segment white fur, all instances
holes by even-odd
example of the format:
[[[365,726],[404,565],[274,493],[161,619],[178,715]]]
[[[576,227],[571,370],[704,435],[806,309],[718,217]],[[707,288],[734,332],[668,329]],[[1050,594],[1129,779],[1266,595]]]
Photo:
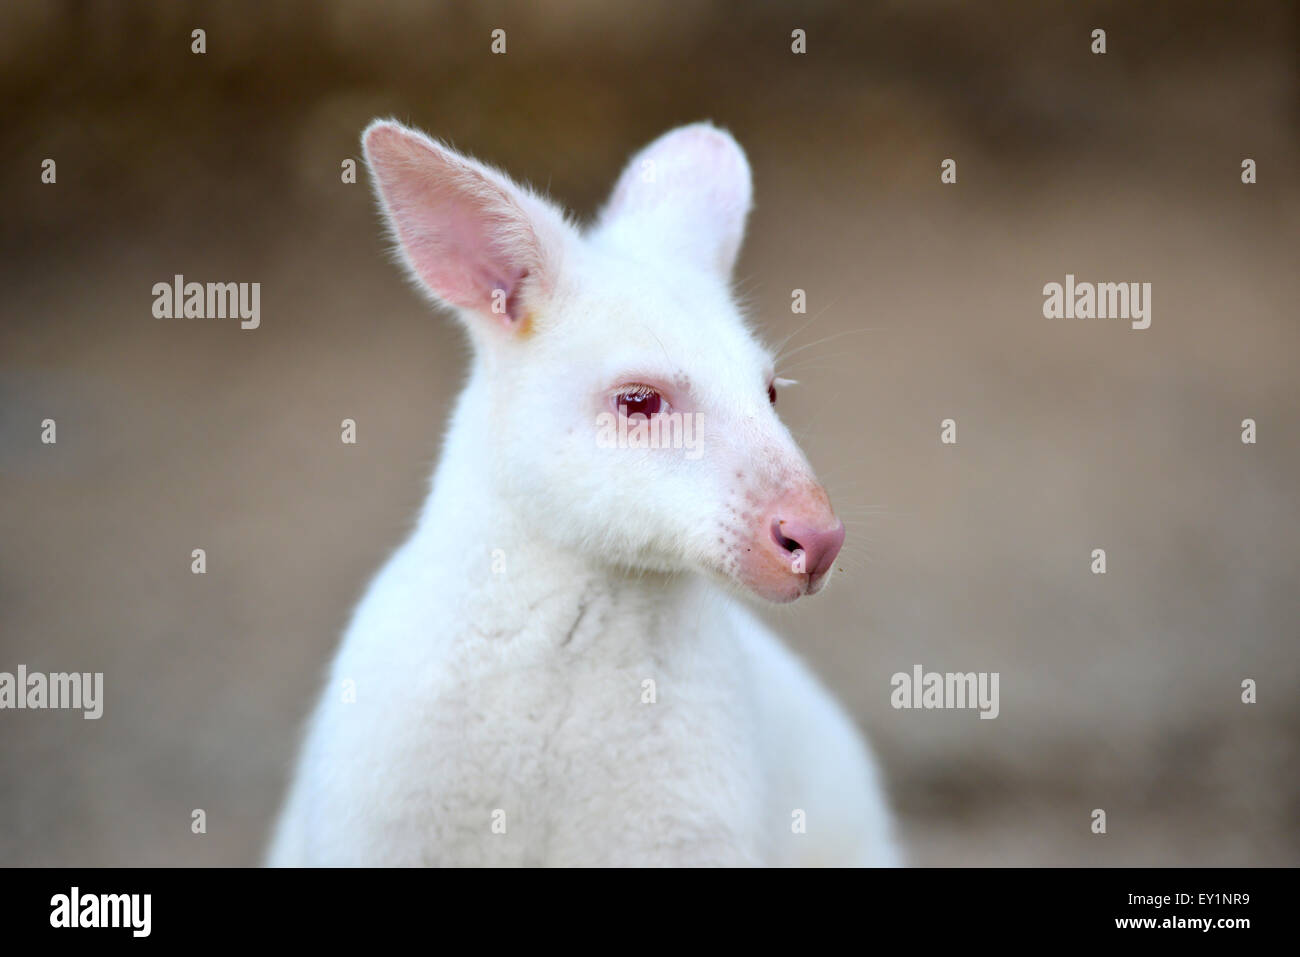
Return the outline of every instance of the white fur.
[[[268,858],[273,865],[767,865],[896,863],[889,816],[872,758],[851,721],[804,666],[731,594],[745,579],[747,502],[766,499],[791,482],[813,482],[806,461],[767,402],[771,358],[748,331],[727,290],[749,203],[749,167],[731,137],[704,124],[673,131],[632,161],[603,216],[583,234],[537,196],[412,131],[385,122],[367,132],[368,155],[407,264],[423,287],[445,302],[445,270],[419,252],[480,257],[471,267],[506,274],[520,261],[527,330],[457,300],[476,349],[468,382],[457,404],[430,495],[413,534],[385,565],[355,612],[312,722]],[[708,421],[706,454],[694,460],[673,451],[597,448],[593,420],[611,386],[648,377],[676,383]],[[467,208],[489,207],[485,242],[467,252],[441,235],[424,246],[420,231],[442,220],[419,207],[423,194],[391,180],[392,143],[415,150],[415,175],[439,176],[449,163],[483,176]],[[653,181],[645,182],[645,158],[657,159]]]

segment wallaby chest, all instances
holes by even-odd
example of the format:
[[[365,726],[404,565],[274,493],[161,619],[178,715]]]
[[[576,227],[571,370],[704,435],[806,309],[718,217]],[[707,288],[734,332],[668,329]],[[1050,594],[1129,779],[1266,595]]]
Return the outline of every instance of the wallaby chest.
[[[447,645],[437,673],[443,677],[428,700],[427,749],[449,773],[425,781],[451,835],[468,836],[477,850],[502,863],[554,863],[557,852],[572,856],[568,863],[616,862],[610,855],[645,855],[667,835],[686,827],[705,850],[732,856],[747,843],[740,833],[754,817],[761,776],[750,697],[735,659],[736,642],[726,623],[709,615],[639,614],[603,596],[548,614],[535,607],[526,625],[516,633],[488,633],[470,627]]]

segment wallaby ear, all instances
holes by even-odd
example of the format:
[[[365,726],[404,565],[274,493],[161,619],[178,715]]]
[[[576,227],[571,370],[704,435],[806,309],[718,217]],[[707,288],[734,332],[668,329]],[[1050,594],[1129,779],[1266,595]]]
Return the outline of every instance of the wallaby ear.
[[[749,164],[741,147],[729,133],[704,122],[676,128],[648,145],[629,162],[596,224],[597,231],[624,241],[657,244],[662,250],[677,252],[729,278],[743,238],[746,219],[752,203],[752,182]]]
[[[502,174],[393,121],[376,121],[363,134],[364,155],[375,180],[379,199],[397,239],[405,263],[422,285],[438,300],[495,321],[498,326],[512,330],[524,328],[532,307],[551,291],[569,227],[558,211]]]

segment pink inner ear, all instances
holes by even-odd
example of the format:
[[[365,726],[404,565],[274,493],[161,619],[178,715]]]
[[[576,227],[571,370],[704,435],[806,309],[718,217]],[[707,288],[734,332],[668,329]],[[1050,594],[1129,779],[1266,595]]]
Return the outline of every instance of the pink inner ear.
[[[484,170],[413,133],[391,126],[372,128],[365,141],[367,156],[405,257],[416,274],[441,300],[514,325],[523,315],[521,296],[524,281],[539,263],[538,239],[524,211],[503,185],[493,181]]]

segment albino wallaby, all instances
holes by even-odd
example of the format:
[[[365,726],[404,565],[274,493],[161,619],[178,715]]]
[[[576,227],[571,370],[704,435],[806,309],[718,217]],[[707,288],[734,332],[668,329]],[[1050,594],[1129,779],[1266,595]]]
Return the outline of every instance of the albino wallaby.
[[[752,198],[747,157],[729,134],[704,123],[661,136],[632,160],[595,224],[582,231],[547,201],[495,171],[395,122],[378,121],[364,132],[364,153],[404,262],[418,287],[457,313],[473,345],[473,359],[417,529],[380,572],[356,611],[315,714],[268,859],[274,865],[839,865],[896,863],[889,816],[873,761],[852,722],[799,660],[731,593],[738,585],[774,603],[816,593],[828,579],[845,533],[801,451],[777,416],[773,359],[748,330],[728,288]]]

